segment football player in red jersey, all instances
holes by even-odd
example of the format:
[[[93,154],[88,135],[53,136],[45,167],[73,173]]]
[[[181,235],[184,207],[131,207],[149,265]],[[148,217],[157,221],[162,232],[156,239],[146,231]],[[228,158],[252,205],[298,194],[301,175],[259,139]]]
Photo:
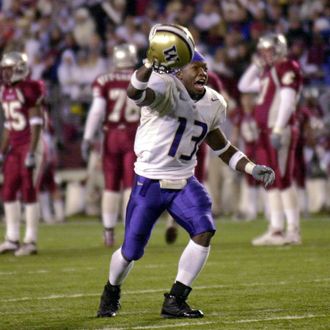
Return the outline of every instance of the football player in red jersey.
[[[11,52],[3,55],[0,63],[3,86],[1,86],[0,99],[5,118],[4,127],[0,150],[0,158],[3,168],[4,179],[3,188],[3,196],[6,226],[6,235],[5,240],[0,246],[0,253],[13,252],[17,256],[36,254],[37,233],[39,218],[39,206],[37,202],[36,190],[34,180],[39,152],[38,150],[40,133],[43,122],[40,106],[43,93],[39,82],[27,79],[29,71],[27,65],[27,58],[25,54],[17,52]],[[20,191],[22,201],[25,205],[26,229],[22,245],[20,245],[20,231],[21,209],[18,197]]]
[[[104,241],[105,245],[110,247],[114,245],[114,229],[119,217],[121,198],[123,201],[123,208],[125,208],[130,194],[131,188],[133,184],[135,155],[134,152],[134,140],[140,117],[140,113],[139,109],[135,103],[127,97],[127,88],[129,84],[132,73],[137,62],[137,55],[135,46],[131,44],[124,44],[114,47],[113,54],[113,60],[114,70],[111,71],[98,77],[93,84],[93,100],[86,123],[82,145],[82,155],[85,161],[88,159],[89,152],[96,130],[103,119],[104,137],[102,151],[102,156],[105,184],[105,188],[102,198],[102,220],[104,228]]]
[[[294,158],[298,134],[295,122],[295,113],[300,92],[302,88],[302,77],[299,64],[293,60],[287,58],[287,43],[285,37],[280,34],[270,33],[261,37],[257,45],[258,55],[242,76],[239,82],[239,88],[241,92],[259,92],[255,112],[255,117],[259,131],[256,154],[256,161],[263,163],[273,168],[276,174],[275,182],[267,191],[270,215],[270,223],[268,231],[263,235],[253,240],[252,244],[257,246],[266,245],[300,244],[301,240],[300,233],[300,217],[296,190],[293,185],[293,174]],[[285,219],[287,224],[285,231]]]

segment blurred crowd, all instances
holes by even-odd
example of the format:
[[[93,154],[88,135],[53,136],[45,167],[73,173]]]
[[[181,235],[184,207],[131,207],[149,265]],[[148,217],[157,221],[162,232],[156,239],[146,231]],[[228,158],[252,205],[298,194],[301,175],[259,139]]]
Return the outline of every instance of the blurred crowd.
[[[148,46],[148,36],[151,26],[157,23],[176,23],[186,26],[191,31],[198,49],[206,56],[210,70],[217,74],[221,80],[230,106],[226,129],[230,135],[235,125],[230,112],[240,106],[240,94],[237,88],[237,83],[242,74],[252,60],[259,37],[268,31],[284,33],[288,41],[290,56],[300,63],[304,77],[304,88],[301,107],[312,105],[316,110],[312,125],[318,133],[306,154],[305,160],[310,164],[308,175],[320,177],[329,175],[329,167],[330,85],[330,3],[326,0],[190,0],[74,0],[70,1],[40,0],[0,0],[0,54],[12,50],[25,51],[28,56],[32,79],[41,79],[46,81],[48,94],[47,101],[54,124],[57,145],[60,150],[59,168],[78,168],[83,166],[79,151],[85,120],[92,98],[91,84],[98,75],[111,69],[111,58],[113,46],[127,41],[136,45],[141,63]]]

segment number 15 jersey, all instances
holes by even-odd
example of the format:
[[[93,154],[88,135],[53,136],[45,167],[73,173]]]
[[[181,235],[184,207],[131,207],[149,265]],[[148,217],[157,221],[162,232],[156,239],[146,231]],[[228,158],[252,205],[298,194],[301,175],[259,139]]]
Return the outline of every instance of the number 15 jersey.
[[[10,145],[14,147],[30,143],[31,134],[29,119],[29,112],[31,108],[40,105],[44,96],[43,89],[41,82],[27,79],[11,85],[3,85],[0,89],[0,100],[5,116],[5,128],[9,130]]]
[[[223,97],[218,93],[209,87],[205,87],[206,91],[203,97],[197,101],[192,100],[182,82],[174,76],[165,74],[160,74],[153,72],[148,84],[148,87],[154,90],[156,95],[153,103],[149,106],[142,107],[141,114],[140,124],[137,131],[134,148],[137,158],[135,165],[135,172],[139,175],[154,179],[185,179],[193,175],[196,162],[196,153],[198,148],[209,132],[219,127],[221,123],[225,120],[227,106]]]

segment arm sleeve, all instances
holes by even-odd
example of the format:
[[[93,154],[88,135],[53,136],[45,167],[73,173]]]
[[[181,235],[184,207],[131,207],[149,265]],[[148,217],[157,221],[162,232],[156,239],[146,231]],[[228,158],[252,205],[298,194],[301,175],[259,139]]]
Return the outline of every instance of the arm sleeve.
[[[279,131],[285,127],[296,108],[296,91],[293,89],[288,87],[286,88],[281,88],[280,93],[280,102],[278,111],[278,115],[275,122],[274,131]]]
[[[106,100],[100,97],[96,97],[95,99],[94,97],[86,122],[83,139],[90,140],[94,137],[96,131],[100,124],[104,116],[105,112]]]
[[[245,93],[256,93],[260,91],[260,80],[258,76],[259,72],[259,68],[255,64],[251,64],[241,77],[238,84],[238,88],[240,92]]]

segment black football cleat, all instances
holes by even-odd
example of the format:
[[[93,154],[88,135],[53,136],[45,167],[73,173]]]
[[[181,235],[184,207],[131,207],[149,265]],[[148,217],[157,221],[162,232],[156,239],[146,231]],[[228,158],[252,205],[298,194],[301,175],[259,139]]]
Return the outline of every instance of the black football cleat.
[[[98,312],[97,313],[97,317],[112,317],[116,316],[116,314],[120,307],[120,286],[113,286],[108,281],[104,288],[101,298]]]
[[[178,234],[178,230],[177,227],[173,226],[171,226],[167,228],[165,234],[165,240],[167,244],[173,244],[177,239]]]
[[[195,310],[191,309],[189,305],[187,304],[185,300],[182,300],[170,294],[166,293],[164,294],[165,298],[161,312],[161,316],[164,318],[201,318],[204,316],[203,312],[199,310]]]

